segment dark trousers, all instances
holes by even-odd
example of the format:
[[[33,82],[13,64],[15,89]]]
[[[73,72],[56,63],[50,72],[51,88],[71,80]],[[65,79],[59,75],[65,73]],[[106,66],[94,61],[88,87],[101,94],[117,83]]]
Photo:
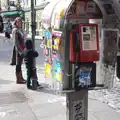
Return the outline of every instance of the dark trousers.
[[[10,38],[10,34],[7,32],[5,32],[5,38],[6,36],[9,40]]]
[[[32,67],[28,67],[27,70],[27,88],[29,88],[31,83],[31,78],[33,74],[33,68]]]
[[[16,65],[16,53],[15,46],[13,46],[12,54],[11,61],[11,65]]]
[[[21,68],[23,60],[23,57],[20,56],[18,52],[16,52],[16,73],[17,73],[21,72]]]

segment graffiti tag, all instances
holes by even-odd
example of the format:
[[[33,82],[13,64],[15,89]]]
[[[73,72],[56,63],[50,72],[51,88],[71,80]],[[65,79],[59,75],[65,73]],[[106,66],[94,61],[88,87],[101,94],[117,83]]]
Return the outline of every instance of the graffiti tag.
[[[73,104],[73,120],[84,120],[84,101],[82,100],[76,100],[78,101],[74,101]]]

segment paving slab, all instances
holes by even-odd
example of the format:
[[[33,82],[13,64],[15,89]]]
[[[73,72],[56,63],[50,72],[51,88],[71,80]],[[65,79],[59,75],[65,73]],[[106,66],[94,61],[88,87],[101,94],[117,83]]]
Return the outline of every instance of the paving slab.
[[[44,88],[37,91],[27,90],[26,85],[17,85],[15,82],[14,67],[4,64],[0,64],[0,70],[1,68],[0,75],[0,120],[46,120],[66,120],[66,97],[64,96],[56,95],[48,86],[44,84],[45,85]],[[119,120],[120,118],[120,114],[116,112],[113,108],[109,107],[109,105],[105,103],[102,103],[102,101],[94,99],[91,97],[89,97],[88,116],[88,120]],[[44,72],[42,68],[44,67],[40,66],[42,67],[39,66],[39,74],[40,72],[40,68],[42,71],[41,75],[40,73],[38,78],[43,78],[38,82],[45,83],[44,78]],[[23,72],[25,78],[25,70],[23,66]],[[88,94],[92,95],[91,93]]]

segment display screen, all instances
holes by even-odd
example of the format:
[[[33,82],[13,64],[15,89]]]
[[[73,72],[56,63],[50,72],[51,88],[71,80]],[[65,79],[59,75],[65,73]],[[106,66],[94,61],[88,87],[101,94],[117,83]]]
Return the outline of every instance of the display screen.
[[[83,34],[83,41],[90,41],[90,34]]]

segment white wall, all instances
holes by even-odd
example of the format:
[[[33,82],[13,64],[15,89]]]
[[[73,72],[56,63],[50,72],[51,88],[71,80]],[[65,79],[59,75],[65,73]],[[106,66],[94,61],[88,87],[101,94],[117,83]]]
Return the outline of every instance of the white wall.
[[[36,6],[42,5],[41,4],[46,2],[55,1],[55,0],[34,0],[34,4],[35,2],[36,1]],[[31,0],[23,0],[24,2],[24,8],[28,8],[31,7]]]
[[[24,0],[24,4],[23,2],[24,6],[24,8],[28,8],[31,7],[31,0]]]
[[[1,0],[1,5],[2,11],[7,11],[7,0]]]

